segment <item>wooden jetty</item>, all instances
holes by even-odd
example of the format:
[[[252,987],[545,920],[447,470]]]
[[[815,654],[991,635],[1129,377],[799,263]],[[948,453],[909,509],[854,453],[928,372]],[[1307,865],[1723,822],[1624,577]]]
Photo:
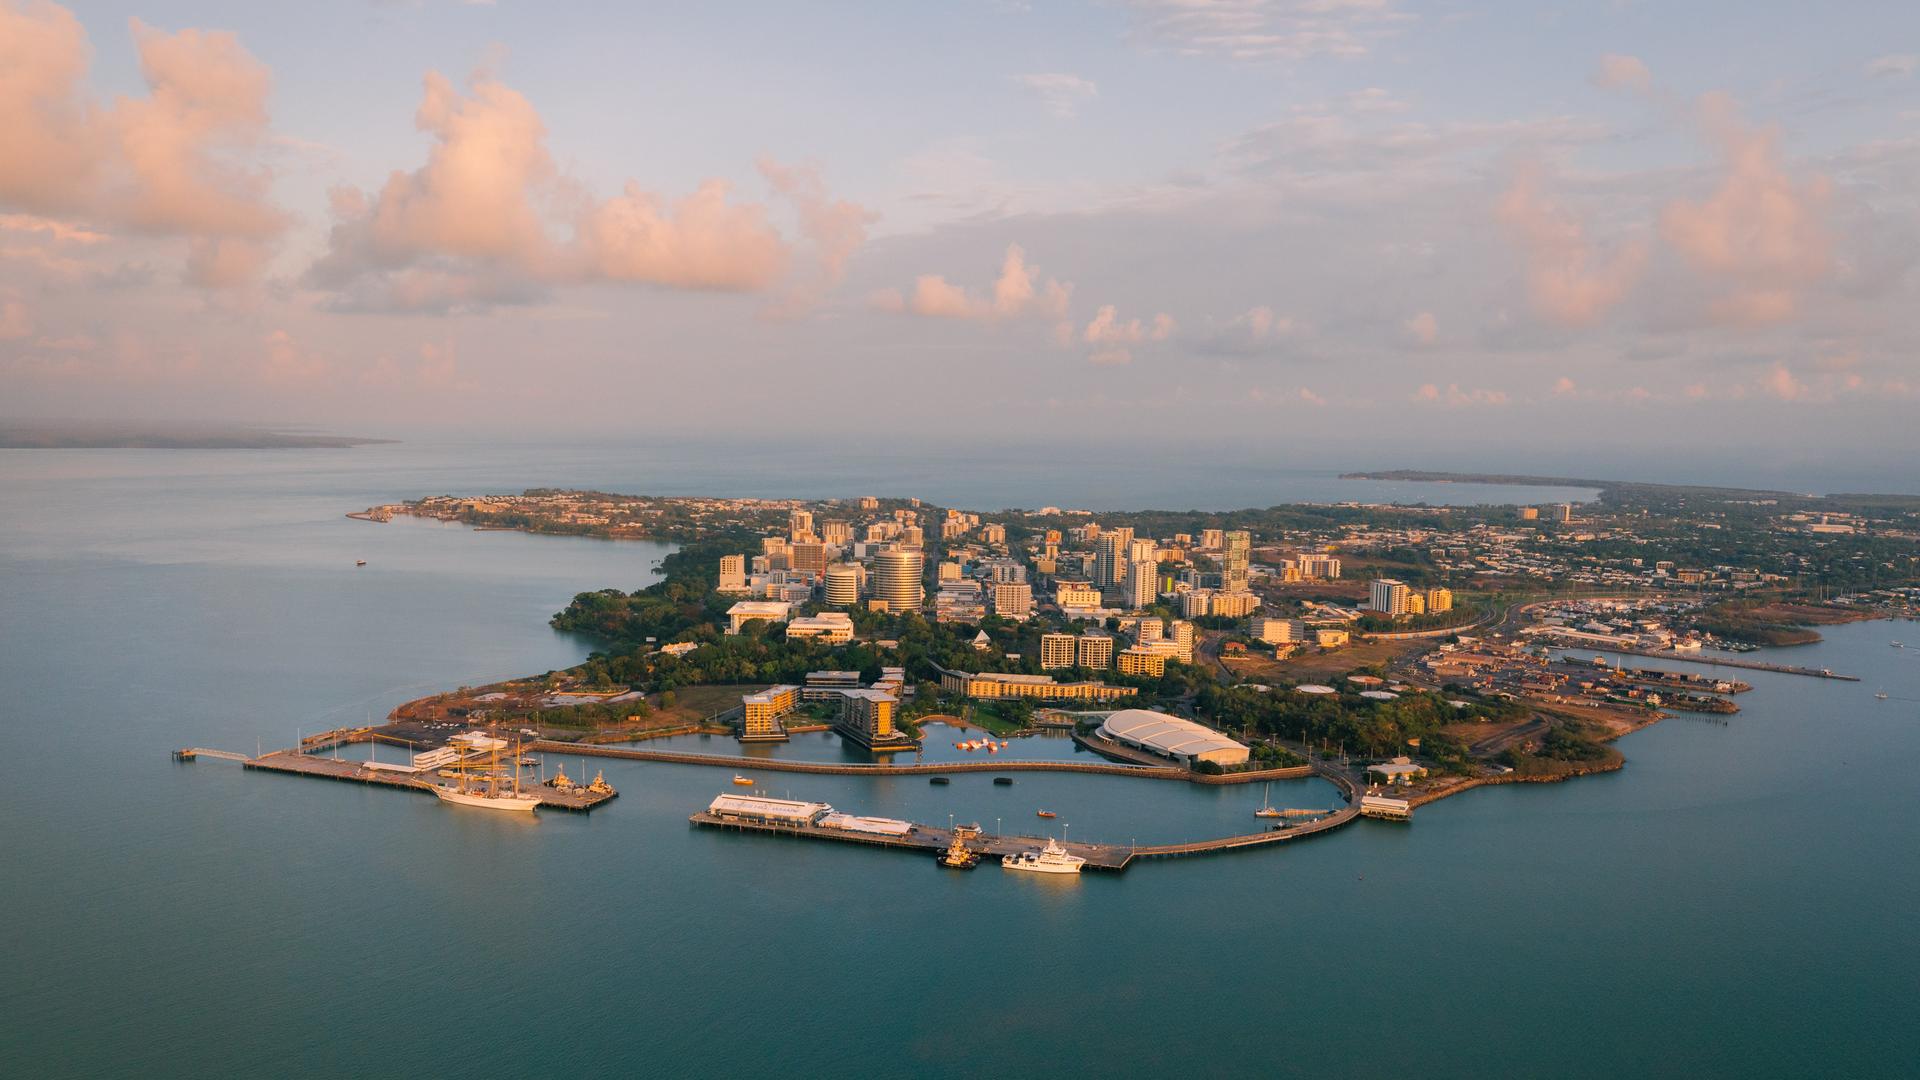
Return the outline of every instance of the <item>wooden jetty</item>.
[[[1705,655],[1704,653],[1676,653],[1671,651],[1639,649],[1614,646],[1583,645],[1577,646],[1580,650],[1636,656],[1680,662],[1704,664],[1720,667],[1795,675],[1841,681],[1860,682],[1859,676],[1836,673],[1826,668],[1815,668]],[[1557,644],[1557,648],[1568,648]]]

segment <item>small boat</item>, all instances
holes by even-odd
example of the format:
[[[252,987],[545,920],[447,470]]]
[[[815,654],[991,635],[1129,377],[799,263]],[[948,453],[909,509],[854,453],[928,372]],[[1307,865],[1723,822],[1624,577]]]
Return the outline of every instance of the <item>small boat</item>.
[[[1884,692],[1877,692],[1874,697],[1879,700],[1884,700],[1888,699],[1888,694]]]
[[[1903,643],[1899,641],[1892,641],[1889,646],[1896,648],[1903,648],[1905,647]]]
[[[736,773],[732,778],[732,783],[737,786],[751,786],[755,782],[750,778]]]
[[[1282,810],[1271,806],[1270,799],[1270,790],[1271,784],[1269,783],[1263,796],[1263,805],[1254,811],[1254,815],[1258,818],[1278,818],[1283,816]]]
[[[1014,783],[1013,777],[995,777],[992,782],[996,785],[1003,786],[1008,786]]]
[[[361,559],[355,562],[356,567],[363,567],[367,564],[367,560]]]
[[[950,778],[943,776],[934,776],[929,778],[930,785],[946,785],[950,784]]]
[[[1050,819],[1057,817],[1056,813],[1049,810],[1041,809],[1036,811],[1037,816],[1041,818]]]

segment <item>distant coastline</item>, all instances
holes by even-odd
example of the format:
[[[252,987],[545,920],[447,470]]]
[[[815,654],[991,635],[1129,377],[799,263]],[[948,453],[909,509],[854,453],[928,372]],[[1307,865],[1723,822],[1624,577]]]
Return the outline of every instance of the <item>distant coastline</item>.
[[[399,440],[327,434],[290,433],[248,428],[210,428],[84,425],[54,425],[0,424],[0,449],[144,449],[179,450],[232,449],[332,449],[393,443]]]

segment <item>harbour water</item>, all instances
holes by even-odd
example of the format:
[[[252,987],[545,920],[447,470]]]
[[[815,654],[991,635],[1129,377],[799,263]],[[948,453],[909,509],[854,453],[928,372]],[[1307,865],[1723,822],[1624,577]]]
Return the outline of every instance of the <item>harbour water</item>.
[[[1823,644],[1774,652],[1781,661],[1861,674],[1858,685],[1755,672],[1730,724],[1671,719],[1621,741],[1627,769],[1562,785],[1485,788],[1421,809],[1411,826],[1366,822],[1280,850],[1158,863],[1067,881],[983,869],[955,874],[896,852],[690,829],[686,816],[729,786],[724,770],[595,760],[622,795],[592,815],[484,815],[399,792],[257,774],[220,762],[174,765],[166,751],[188,743],[246,750],[372,715],[433,689],[566,665],[592,647],[545,624],[577,590],[644,585],[663,547],[345,520],[341,512],[396,498],[552,484],[782,495],[780,471],[723,475],[721,464],[678,470],[589,448],[549,455],[406,446],[300,453],[11,452],[0,460],[0,736],[10,773],[0,792],[0,958],[0,1074],[29,1076],[810,1075],[1356,1075],[1415,1068],[1423,1075],[1911,1075],[1920,1068],[1920,1037],[1908,1014],[1920,957],[1909,914],[1920,880],[1911,762],[1920,759],[1920,650],[1887,647],[1920,631],[1873,622],[1827,629]],[[1148,842],[1248,828],[1261,792],[1097,776],[1021,774],[1010,789],[973,775],[952,783],[764,773],[759,786],[852,811],[1038,831],[1035,808],[1054,808],[1075,839]],[[1292,497],[1281,485],[1204,494],[1215,505],[1257,505]],[[978,504],[1075,501],[1018,475],[1015,493]],[[1275,784],[1276,805],[1324,804],[1324,784]],[[859,494],[887,478],[872,475],[799,494]],[[1072,753],[1037,741],[1019,753]]]

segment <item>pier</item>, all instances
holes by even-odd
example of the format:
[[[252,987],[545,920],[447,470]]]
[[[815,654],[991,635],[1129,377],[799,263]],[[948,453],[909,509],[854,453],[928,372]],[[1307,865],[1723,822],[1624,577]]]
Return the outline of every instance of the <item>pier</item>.
[[[440,784],[416,773],[394,768],[380,768],[368,762],[321,757],[291,749],[273,751],[251,758],[235,752],[196,747],[173,751],[176,760],[191,761],[206,757],[239,762],[247,769],[396,788],[431,795]],[[617,792],[591,792],[583,785],[564,791],[539,783],[522,785],[523,793],[538,796],[541,808],[580,812],[588,811],[617,796]]]
[[[1136,859],[1176,858],[1275,845],[1331,831],[1348,824],[1361,815],[1357,802],[1342,808],[1319,820],[1296,826],[1271,828],[1261,832],[1177,844],[1127,845],[1058,841],[1069,853],[1086,860],[1084,869],[1118,872],[1124,870]],[[774,825],[722,818],[701,810],[689,818],[691,825],[808,839],[849,842],[923,854],[930,858],[950,845],[953,833],[945,827],[915,824],[911,833],[897,837],[810,825]],[[1048,837],[982,835],[969,841],[969,846],[991,858],[1042,847]]]
[[[1739,669],[1786,674],[1842,681],[1859,682],[1860,677],[1837,673],[1825,668],[1814,668],[1741,659],[1710,657],[1703,654],[1683,654],[1659,650],[1634,649],[1616,646],[1598,646],[1581,644],[1578,648],[1585,650]],[[1555,648],[1570,648],[1563,644]]]
[[[1305,766],[1216,775],[1197,774],[1171,765],[1136,765],[1107,762],[1068,762],[1001,760],[901,764],[887,763],[841,763],[648,750],[612,746],[539,740],[526,745],[525,752],[599,757],[648,762],[800,773],[869,776],[945,775],[962,773],[1059,772],[1103,774],[1210,784],[1234,784],[1303,778],[1315,774],[1315,769]]]

